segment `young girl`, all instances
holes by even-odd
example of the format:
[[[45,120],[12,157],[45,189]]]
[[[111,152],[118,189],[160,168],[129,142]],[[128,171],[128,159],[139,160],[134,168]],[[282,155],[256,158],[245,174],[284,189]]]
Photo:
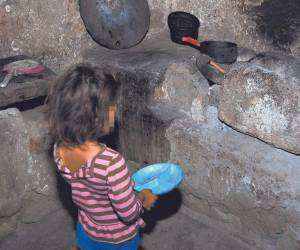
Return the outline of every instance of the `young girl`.
[[[54,151],[54,158],[60,173],[71,186],[72,190],[72,198],[79,210],[76,231],[77,243],[81,250],[107,250],[112,249],[127,250],[137,250],[139,242],[139,228],[145,224],[140,216],[144,208],[149,209],[153,206],[157,198],[149,189],[136,194],[133,190],[133,182],[130,177],[124,159],[121,154],[103,144],[98,143],[98,138],[108,133],[113,128],[116,110],[116,97],[118,85],[110,75],[106,75],[87,65],[77,65],[69,70],[57,80],[48,97],[48,115],[50,126],[50,132],[55,142]]]

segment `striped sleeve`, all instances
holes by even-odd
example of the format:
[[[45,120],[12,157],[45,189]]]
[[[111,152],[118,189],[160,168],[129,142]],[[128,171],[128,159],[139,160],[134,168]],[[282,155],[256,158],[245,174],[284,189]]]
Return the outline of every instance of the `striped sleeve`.
[[[123,157],[119,153],[111,162],[107,170],[108,177],[107,177],[109,188],[109,194],[108,194],[114,209],[120,218],[124,223],[134,223],[140,216],[143,211],[142,202],[138,199],[133,190],[133,183],[129,174],[127,166]]]

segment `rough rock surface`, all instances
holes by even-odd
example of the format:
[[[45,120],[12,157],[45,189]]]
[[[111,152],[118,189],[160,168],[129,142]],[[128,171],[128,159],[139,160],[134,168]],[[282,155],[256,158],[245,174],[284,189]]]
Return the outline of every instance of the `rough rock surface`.
[[[20,221],[27,223],[31,223],[42,218],[53,211],[57,205],[50,205],[54,203],[57,204],[58,196],[56,185],[57,183],[53,164],[48,154],[47,149],[49,146],[49,140],[47,140],[47,124],[44,119],[43,111],[43,107],[21,113],[21,112],[14,108],[0,111],[0,123],[1,132],[0,134],[2,143],[0,153],[2,159],[0,164],[1,178],[1,182],[0,215],[1,219],[0,228],[0,239],[4,238],[15,231]],[[44,197],[44,207],[39,209],[35,209],[38,203],[28,202],[37,196]]]
[[[200,19],[201,24],[199,34],[200,40],[228,40],[237,42],[240,46],[251,48],[258,51],[271,50],[279,48],[288,51],[294,55],[299,57],[299,32],[300,22],[299,13],[300,5],[298,0],[289,0],[285,2],[278,0],[269,1],[265,0],[250,1],[240,0],[201,0],[193,1],[167,0],[163,1],[157,0],[148,0],[151,11],[151,18],[150,29],[145,40],[154,38],[163,37],[169,39],[169,32],[167,24],[167,16],[173,11],[181,10],[193,13]],[[56,71],[63,69],[71,63],[76,62],[81,52],[92,45],[99,47],[88,34],[80,17],[78,0],[56,0],[48,1],[44,0],[38,1],[18,0],[0,0],[0,32],[5,35],[0,38],[0,57],[24,53],[42,59],[45,64]]]
[[[247,62],[254,58],[256,55],[255,51],[252,49],[245,48],[241,47],[238,47],[238,52],[237,61],[240,62]]]
[[[220,95],[219,112],[220,119],[240,131],[251,135],[278,147],[296,154],[300,154],[300,99],[299,95],[300,91],[300,62],[291,57],[283,55],[271,53],[257,55],[250,63],[238,64],[227,74],[222,86]]]
[[[28,174],[31,172],[30,161],[30,156],[27,149],[29,140],[28,139],[28,135],[26,130],[24,130],[25,124],[20,113],[17,109],[10,109],[0,112],[0,126],[1,130],[0,134],[1,146],[0,153],[1,151],[0,184],[1,195],[0,202],[0,218],[2,218],[0,225],[0,239],[6,236],[14,230],[16,226],[16,219],[15,215],[19,212],[22,207],[22,200],[25,196],[27,191],[29,191],[31,187],[31,180]]]
[[[0,57],[11,55],[24,54],[30,55],[31,57],[40,59],[52,69],[57,70],[60,68],[64,68],[66,63],[69,64],[75,61],[81,50],[94,43],[86,31],[79,13],[79,6],[77,0],[51,1],[33,1],[23,0],[19,1],[9,0],[0,0],[0,33],[6,36],[1,36],[0,49]]]
[[[276,149],[254,138],[238,133],[218,120],[216,107],[209,107],[207,123],[195,125],[193,121],[182,120],[173,122],[166,132],[171,148],[170,161],[179,163],[185,170],[186,178],[182,188],[184,203],[196,213],[204,221],[234,235],[256,249],[276,249],[279,240],[289,227],[294,233],[292,242],[298,246],[299,234],[299,220],[293,216],[300,213],[297,197],[299,193],[300,187],[296,180],[299,173],[300,158],[281,150]]]
[[[199,53],[190,48],[168,43],[160,47],[153,47],[134,48],[126,51],[90,50],[85,54],[83,60],[99,66],[112,73],[121,83],[121,96],[119,100],[118,133],[114,139],[118,144],[119,150],[128,159],[135,161],[139,166],[160,161],[171,161],[179,164],[185,169],[186,177],[179,191],[166,203],[169,219],[174,219],[172,223],[164,221],[158,229],[151,222],[147,225],[153,232],[153,236],[159,234],[163,249],[170,250],[183,249],[200,250],[197,235],[202,235],[202,222],[214,229],[203,238],[215,240],[225,249],[278,250],[298,250],[300,246],[300,213],[299,194],[300,156],[277,148],[256,138],[236,131],[218,119],[219,92],[220,86],[209,86],[207,80],[197,71],[195,54]],[[21,139],[1,133],[4,140],[16,138],[14,144],[5,145],[2,151],[8,153],[6,162],[10,162],[18,141],[22,139],[23,150],[20,154],[25,162],[18,162],[16,167],[27,180],[18,184],[27,186],[30,192],[29,196],[15,215],[9,215],[0,228],[1,233],[6,230],[6,235],[21,223],[20,228],[31,230],[39,230],[43,221],[51,219],[51,215],[62,214],[64,210],[56,203],[60,196],[55,191],[55,174],[49,170],[53,165],[49,160],[45,147],[47,143],[47,126],[42,120],[42,110],[21,114],[14,110],[18,115],[7,119],[2,128],[10,127],[6,123],[17,123],[10,134],[20,133]],[[270,63],[268,74],[282,68],[281,61],[273,59],[265,62],[259,57],[249,62],[259,69],[266,68],[266,63]],[[49,237],[43,236],[36,245],[41,248],[53,240],[55,231],[62,225],[55,223],[55,227],[44,230]],[[195,219],[176,220],[177,210],[182,205],[187,207],[187,214]],[[151,244],[151,234],[144,239],[147,244],[146,249],[157,249],[159,245]],[[209,240],[205,249],[217,249],[215,244]],[[151,219],[160,220],[164,214],[162,210],[157,211],[157,216]],[[13,241],[15,236],[26,235],[26,230],[11,235]],[[295,71],[293,67],[286,67],[284,71],[290,74]],[[34,248],[33,242],[25,241],[28,246]],[[72,203],[68,202],[62,206],[71,208]],[[70,229],[71,225],[69,221],[67,231],[72,236]],[[235,65],[243,70],[243,63]],[[176,239],[176,241],[168,242],[164,239]],[[7,110],[0,113],[7,117]],[[42,202],[42,206],[37,206],[36,201]],[[24,171],[24,165],[32,172]],[[7,171],[6,167],[1,167],[1,171]],[[215,235],[221,236],[221,242]],[[192,226],[186,226],[184,222]]]
[[[27,147],[28,152],[32,158],[31,171],[30,175],[32,179],[31,185],[33,190],[37,193],[44,195],[48,195],[55,196],[57,193],[56,185],[55,169],[54,164],[52,158],[52,152],[48,151],[50,147],[49,146],[51,142],[48,135],[48,124],[45,119],[45,106],[40,106],[33,110],[23,111],[22,114],[23,119],[26,124],[26,130],[28,131],[29,139],[29,143]],[[41,166],[45,166],[42,169]]]
[[[54,165],[48,160],[48,154],[44,147],[48,145],[47,136],[47,124],[44,122],[43,115],[44,106],[36,109],[20,113],[16,109],[12,109],[0,112],[7,122],[17,124],[15,127],[11,126],[12,133],[20,133],[19,128],[22,127],[35,143],[33,145],[31,139],[24,140],[25,145],[23,145],[24,150],[31,155],[34,160],[33,169],[30,174],[26,173],[27,179],[23,178],[24,182],[31,184],[34,188],[27,195],[22,201],[22,207],[17,216],[8,216],[6,222],[0,225],[1,238],[0,247],[1,250],[11,250],[20,249],[24,250],[39,249],[60,250],[71,249],[75,249],[74,221],[69,213],[74,213],[74,206],[68,199],[71,197],[67,186],[58,179],[57,184],[52,182],[53,178],[56,178],[53,171],[49,171]],[[181,193],[177,190],[167,196],[161,197],[155,208],[149,213],[145,213],[144,217],[147,223],[147,227],[143,230],[142,249],[151,250],[157,249],[168,250],[213,250],[217,249],[228,250],[253,249],[224,232],[219,231],[202,223],[196,219],[189,216],[191,211],[186,208],[182,207]],[[24,156],[23,162],[18,164],[14,167],[23,169],[23,163],[32,164],[32,159]],[[62,200],[52,194],[51,190],[55,189],[58,187]],[[187,69],[194,68],[189,65],[185,65],[179,64],[180,68]],[[1,165],[1,169],[6,173],[7,168]],[[12,115],[12,120],[8,116],[4,116],[8,113]],[[14,152],[9,152],[9,156],[13,156]],[[129,167],[134,171],[138,167]],[[7,146],[13,148],[15,144]],[[16,182],[17,186],[23,182]],[[49,186],[44,186],[47,182]],[[10,206],[8,211],[12,211]],[[46,180],[42,177],[47,177]]]
[[[208,101],[207,94],[209,90],[209,86],[207,81],[194,65],[187,62],[182,62],[178,61],[170,64],[165,73],[163,83],[155,89],[153,99],[150,104],[150,109],[161,121],[170,121],[174,119],[188,115],[192,115],[195,120],[204,122],[207,103]]]
[[[168,159],[170,150],[168,141],[164,139],[165,131],[171,121],[176,118],[191,116],[197,121],[201,121],[205,119],[204,115],[208,100],[207,94],[209,90],[209,86],[207,81],[196,68],[195,63],[195,55],[198,55],[198,51],[185,46],[181,46],[167,42],[156,47],[152,45],[142,48],[133,48],[129,50],[120,52],[95,49],[87,50],[82,60],[98,66],[103,67],[110,72],[122,83],[121,92],[119,116],[119,143],[126,157],[140,163],[158,161],[165,161]]]
[[[168,44],[166,48],[136,49],[121,53],[90,50],[83,59],[99,66],[107,65],[108,70],[116,75],[121,82],[121,108],[119,116],[120,128],[119,132],[120,150],[125,156],[141,165],[145,162],[171,161],[180,164],[185,170],[186,178],[181,188],[183,203],[194,212],[193,216],[210,225],[223,230],[253,249],[280,250],[287,244],[294,250],[299,249],[300,231],[300,205],[298,199],[300,188],[298,180],[300,160],[299,156],[274,147],[262,141],[232,129],[218,119],[218,111],[220,90],[222,86],[214,85],[210,87],[201,74],[195,72],[196,57],[190,49]],[[270,62],[268,73],[281,69],[280,60],[274,60]],[[253,59],[251,63],[260,69],[265,67],[262,58]],[[294,67],[286,67],[284,72],[295,73]],[[241,73],[244,68],[237,68],[244,63],[237,63],[234,67]],[[296,88],[290,97],[296,97]],[[235,79],[231,84],[238,84]],[[293,83],[297,88],[297,80]],[[270,89],[276,85],[270,84]],[[264,81],[260,85],[269,83]]]
[[[188,216],[189,210],[177,211],[169,207],[172,201],[174,208],[174,200],[172,196],[161,199],[158,205],[151,212],[144,215],[147,225],[142,235],[141,250],[217,250],[254,250],[237,241],[234,238],[227,235],[226,232],[218,231]],[[37,249],[42,250],[46,249],[51,250],[61,250],[76,249],[75,244],[75,233],[72,219],[68,216],[67,211],[61,210],[56,210],[36,223],[22,224],[15,233],[0,243],[0,250],[33,250]]]
[[[289,49],[295,54],[300,44],[299,36],[300,18],[298,14],[300,10],[300,4],[298,0],[289,0],[285,2],[278,0],[257,0],[253,1],[237,0],[208,0],[210,1],[200,0],[195,1],[189,0],[184,1],[174,0],[168,0],[164,1],[154,0],[150,0],[150,6],[155,14],[152,23],[152,33],[168,32],[166,19],[170,12],[179,10],[189,12],[195,15],[199,18],[201,23],[199,31],[199,36],[200,40],[223,40],[236,41],[239,45],[253,49],[257,51],[264,51],[268,49],[279,48]]]
[[[76,249],[75,237],[74,230],[74,224],[72,218],[69,216],[67,211],[61,209],[54,211],[43,218],[42,217],[40,221],[33,223],[20,224],[17,230],[4,240],[0,242],[0,250],[16,250],[20,249],[25,250],[67,250]]]

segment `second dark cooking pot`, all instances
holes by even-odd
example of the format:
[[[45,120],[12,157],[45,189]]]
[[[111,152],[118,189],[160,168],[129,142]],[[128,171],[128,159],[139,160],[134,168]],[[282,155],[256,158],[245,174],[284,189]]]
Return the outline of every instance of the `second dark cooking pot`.
[[[231,42],[219,41],[203,41],[198,49],[200,50],[200,52],[205,54],[209,56],[214,59],[215,62],[220,63],[227,63],[229,64],[235,62],[237,58],[237,44]]]
[[[198,49],[200,52],[205,54],[209,56],[214,59],[214,61],[218,63],[229,64],[235,62],[237,58],[237,44],[231,42],[221,41],[205,41],[201,42],[191,37],[182,37],[182,41],[186,44]]]

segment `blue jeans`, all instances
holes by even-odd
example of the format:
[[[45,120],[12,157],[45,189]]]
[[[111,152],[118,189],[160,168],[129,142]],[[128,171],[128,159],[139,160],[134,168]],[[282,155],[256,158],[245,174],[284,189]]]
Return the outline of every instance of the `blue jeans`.
[[[76,230],[76,238],[78,246],[81,250],[137,250],[139,245],[140,239],[139,233],[137,233],[135,237],[125,242],[119,243],[120,244],[115,244],[104,242],[97,241],[90,238],[84,230],[80,223],[77,223]]]

